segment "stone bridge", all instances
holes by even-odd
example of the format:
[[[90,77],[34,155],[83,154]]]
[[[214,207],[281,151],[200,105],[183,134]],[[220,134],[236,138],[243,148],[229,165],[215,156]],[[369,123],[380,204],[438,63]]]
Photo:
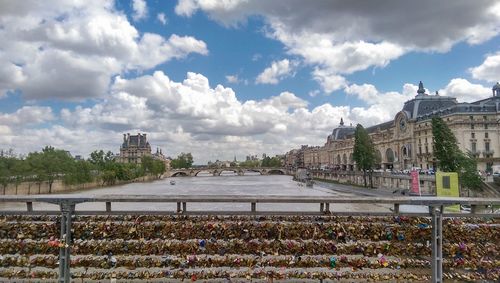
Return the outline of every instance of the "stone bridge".
[[[246,173],[258,173],[261,175],[285,175],[286,173],[285,168],[246,168],[238,167],[216,168],[210,168],[201,168],[179,169],[174,169],[167,171],[164,175],[168,177],[190,176],[192,177],[197,176],[201,173],[208,174],[215,176],[220,176],[222,172],[232,172],[238,175],[238,176],[242,176]]]

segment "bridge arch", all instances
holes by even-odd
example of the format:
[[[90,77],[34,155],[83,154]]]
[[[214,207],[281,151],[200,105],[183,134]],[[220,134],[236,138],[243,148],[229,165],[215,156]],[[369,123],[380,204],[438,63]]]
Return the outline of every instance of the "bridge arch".
[[[270,175],[284,175],[287,173],[284,170],[280,169],[271,169],[267,171],[267,174]]]
[[[180,172],[176,172],[171,175],[170,177],[185,177],[189,176],[189,174],[185,172],[181,171]]]

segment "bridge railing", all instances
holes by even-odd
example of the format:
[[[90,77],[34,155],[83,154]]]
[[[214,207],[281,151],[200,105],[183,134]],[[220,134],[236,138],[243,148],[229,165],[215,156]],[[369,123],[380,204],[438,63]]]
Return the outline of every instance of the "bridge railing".
[[[443,242],[442,223],[443,217],[487,217],[500,218],[500,213],[493,210],[500,205],[500,199],[472,198],[403,197],[391,198],[356,197],[346,197],[342,198],[334,197],[300,196],[279,196],[271,195],[267,196],[203,195],[107,195],[96,196],[76,195],[38,195],[36,196],[0,196],[0,203],[24,203],[26,210],[0,210],[0,215],[30,215],[53,214],[61,215],[60,239],[67,243],[71,243],[71,228],[73,215],[142,214],[154,214],[203,215],[213,214],[224,215],[317,215],[386,216],[390,215],[423,216],[431,218],[432,235],[432,282],[442,282],[443,271],[442,240]],[[113,210],[113,203],[177,203],[177,210],[140,211],[134,210]],[[200,203],[249,203],[249,210],[188,210],[187,203],[193,206]],[[316,211],[295,211],[257,210],[257,204],[317,204],[320,208]],[[70,255],[71,245],[61,245],[59,252],[59,282],[70,282]],[[106,210],[76,210],[76,205],[90,202],[106,204]],[[357,207],[357,211],[332,211],[330,207],[343,204],[365,204],[361,208]],[[44,210],[33,210],[33,203],[49,203],[59,205],[60,210],[56,211]],[[446,212],[444,208],[453,205],[467,205],[471,207],[470,213]],[[400,209],[402,205],[415,205],[429,207],[426,212],[405,212]],[[387,211],[374,212],[370,205],[388,205]],[[485,206],[492,210],[484,210]]]

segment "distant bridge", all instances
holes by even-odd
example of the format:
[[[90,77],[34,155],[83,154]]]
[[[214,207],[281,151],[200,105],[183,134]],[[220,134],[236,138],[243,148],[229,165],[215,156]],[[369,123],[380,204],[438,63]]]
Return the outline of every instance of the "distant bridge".
[[[238,167],[216,168],[208,168],[200,167],[202,168],[178,169],[174,169],[166,172],[164,176],[170,177],[189,176],[194,177],[201,173],[210,175],[215,176],[220,176],[224,172],[232,172],[238,176],[242,176],[248,173],[258,173],[261,175],[284,175],[287,173],[285,168],[246,168]]]

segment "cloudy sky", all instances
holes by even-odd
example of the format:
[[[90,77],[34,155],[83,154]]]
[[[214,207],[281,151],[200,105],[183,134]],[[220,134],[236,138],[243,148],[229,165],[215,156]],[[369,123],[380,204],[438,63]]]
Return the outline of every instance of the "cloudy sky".
[[[500,1],[491,0],[418,1],[408,0],[363,1],[241,0],[181,0],[177,1],[105,0],[0,0],[0,149],[12,148],[18,153],[26,153],[50,145],[86,156],[96,148],[118,152],[123,133],[146,132],[153,148],[160,147],[173,158],[181,152],[191,152],[198,164],[237,157],[240,161],[248,154],[281,154],[302,144],[322,145],[341,117],[348,123],[367,126],[391,120],[406,101],[415,96],[418,83],[422,79],[428,92],[457,97],[458,101],[473,101],[491,96],[491,87],[500,77]]]

